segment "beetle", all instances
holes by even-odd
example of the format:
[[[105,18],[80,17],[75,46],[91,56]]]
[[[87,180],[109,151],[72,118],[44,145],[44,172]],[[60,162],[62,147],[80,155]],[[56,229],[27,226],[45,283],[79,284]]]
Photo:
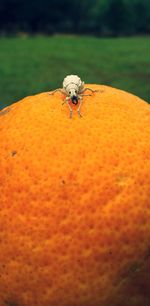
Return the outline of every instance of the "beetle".
[[[79,106],[77,110],[79,117],[82,117],[80,111],[83,100],[83,96],[90,96],[93,94],[85,94],[83,93],[87,90],[91,91],[91,93],[97,92],[100,90],[94,90],[90,88],[86,87],[84,87],[84,83],[79,76],[75,75],[69,75],[65,77],[63,81],[63,88],[59,88],[49,93],[49,95],[51,95],[58,91],[62,93],[67,96],[66,97],[65,102],[62,104],[66,103],[67,104],[70,111],[70,118],[72,118],[72,113],[73,111],[69,103],[69,99],[73,104],[77,105],[79,103]],[[80,104],[79,101],[79,99],[80,100]]]

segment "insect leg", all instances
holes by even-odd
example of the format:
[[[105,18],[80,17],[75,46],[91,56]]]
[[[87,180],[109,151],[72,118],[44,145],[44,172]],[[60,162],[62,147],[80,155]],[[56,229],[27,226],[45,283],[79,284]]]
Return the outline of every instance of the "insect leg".
[[[86,91],[87,90],[91,91],[92,93],[97,92],[104,92],[100,90],[94,90],[90,88],[84,88],[82,91],[82,93]]]
[[[79,95],[83,97],[84,96],[92,96],[92,94],[83,94]]]
[[[68,101],[70,98],[71,97],[66,97],[66,100],[65,101],[68,106],[68,107],[70,111],[70,120],[72,117],[72,112],[73,112],[71,107]]]
[[[65,91],[63,89],[59,88],[60,89],[57,89],[53,91],[48,93],[49,95],[53,95],[55,93],[59,91],[60,92],[64,94],[65,94]]]
[[[80,111],[83,101],[82,95],[81,95],[79,96],[78,96],[80,100],[80,102],[79,106],[77,110],[79,117],[82,117],[81,113],[80,112]]]
[[[93,96],[90,94],[82,94],[78,95],[79,100],[80,98],[80,103],[78,109],[77,110],[79,117],[83,117],[82,116],[80,112],[81,107],[83,102],[83,96]]]

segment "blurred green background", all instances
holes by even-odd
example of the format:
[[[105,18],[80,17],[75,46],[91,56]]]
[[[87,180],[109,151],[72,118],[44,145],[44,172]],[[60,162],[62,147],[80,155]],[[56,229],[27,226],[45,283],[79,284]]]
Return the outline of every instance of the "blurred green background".
[[[150,1],[146,0],[107,0],[84,0],[80,1],[76,0],[53,1],[43,0],[25,0],[1,0],[0,11],[2,17],[0,21],[0,109],[26,96],[54,89],[62,86],[62,82],[65,76],[69,74],[77,74],[87,83],[92,83],[103,84],[116,87],[130,92],[150,102],[150,89],[149,85],[150,73]]]

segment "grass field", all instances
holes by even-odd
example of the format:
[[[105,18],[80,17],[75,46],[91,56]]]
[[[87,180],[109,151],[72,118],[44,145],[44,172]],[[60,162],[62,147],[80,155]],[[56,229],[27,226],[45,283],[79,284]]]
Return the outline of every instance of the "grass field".
[[[46,37],[42,36],[26,37],[22,37],[12,38],[0,38],[0,109],[26,96],[35,94],[39,92],[46,91],[61,87],[63,78],[69,74],[77,74],[87,83],[94,83],[103,84],[116,87],[130,92],[139,96],[150,103],[150,88],[149,84],[150,74],[150,37],[118,38],[100,38],[68,36],[60,36]]]

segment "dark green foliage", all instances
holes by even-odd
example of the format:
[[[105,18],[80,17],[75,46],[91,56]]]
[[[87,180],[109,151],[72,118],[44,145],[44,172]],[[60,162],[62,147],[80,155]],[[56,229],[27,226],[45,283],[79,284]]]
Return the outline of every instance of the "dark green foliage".
[[[105,15],[106,20],[106,24],[109,30],[110,34],[111,34],[114,36],[119,36],[123,34],[130,34],[130,27],[132,20],[132,16],[131,14],[129,5],[126,4],[124,0],[110,0],[110,4]]]
[[[10,34],[20,32],[26,32],[35,33],[40,32],[49,34],[58,33],[82,33],[87,34],[119,36],[124,35],[128,35],[142,33],[150,33],[150,1],[148,0],[90,0],[46,0],[0,0],[0,32],[3,34]]]

